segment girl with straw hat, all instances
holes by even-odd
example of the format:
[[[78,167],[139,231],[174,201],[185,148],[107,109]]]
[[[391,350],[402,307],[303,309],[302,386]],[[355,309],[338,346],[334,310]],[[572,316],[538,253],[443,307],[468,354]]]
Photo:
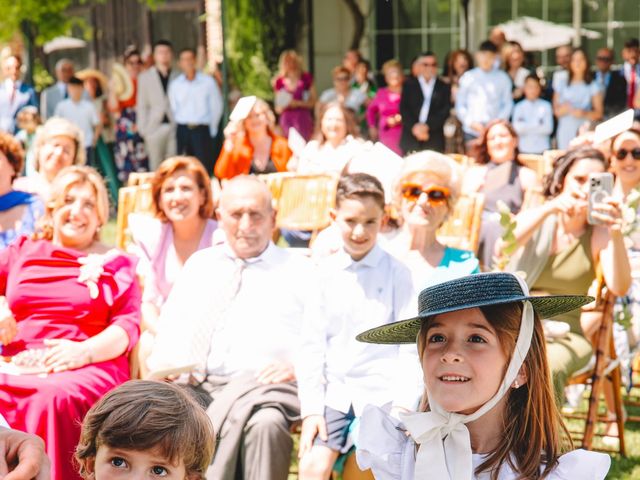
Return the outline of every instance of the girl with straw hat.
[[[586,296],[530,296],[525,281],[509,273],[495,272],[467,276],[429,287],[420,293],[418,317],[374,328],[359,335],[359,341],[387,344],[416,342],[424,374],[425,392],[418,413],[399,414],[400,420],[375,407],[366,407],[361,419],[357,457],[361,469],[371,468],[377,480],[472,480],[544,479],[555,480],[570,478],[603,479],[610,467],[609,455],[579,450],[563,454],[563,437],[570,441],[555,403],[546,356],[544,335],[540,320],[577,308],[594,300]]]

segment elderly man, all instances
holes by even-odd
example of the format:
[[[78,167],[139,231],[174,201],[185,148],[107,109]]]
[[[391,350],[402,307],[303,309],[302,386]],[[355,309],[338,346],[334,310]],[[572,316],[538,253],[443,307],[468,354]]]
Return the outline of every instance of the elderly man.
[[[14,54],[6,57],[2,65],[4,80],[0,86],[0,130],[13,134],[17,131],[15,120],[17,114],[24,106],[38,106],[36,94],[34,88],[20,81],[21,75],[22,60],[20,56]]]
[[[68,88],[68,84],[70,80],[74,75],[75,69],[73,62],[71,60],[63,58],[58,61],[55,66],[56,83],[43,90],[41,96],[40,109],[41,117],[43,122],[54,115],[55,109],[59,102],[69,97]],[[88,94],[84,91],[82,99],[89,100]]]
[[[605,118],[610,118],[625,110],[627,98],[627,86],[626,81],[622,72],[610,70],[614,60],[614,53],[612,49],[604,47],[598,50],[596,56],[596,63],[595,81],[600,85],[601,89],[604,93],[604,114]]]
[[[271,241],[275,217],[268,188],[256,177],[240,176],[227,182],[221,196],[218,217],[226,238],[224,244],[197,252],[187,261],[162,310],[156,340],[148,362],[152,377],[160,377],[190,369],[205,373],[196,389],[202,396],[217,433],[222,439],[206,478],[217,480],[287,480],[292,443],[290,435],[291,422],[298,419],[299,411],[293,366],[303,316],[312,314],[317,304],[317,285],[313,268],[308,259],[275,246]]]

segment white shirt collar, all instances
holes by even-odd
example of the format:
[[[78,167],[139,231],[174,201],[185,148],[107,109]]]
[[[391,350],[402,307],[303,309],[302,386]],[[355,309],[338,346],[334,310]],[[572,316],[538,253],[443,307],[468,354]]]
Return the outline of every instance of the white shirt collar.
[[[435,84],[436,78],[436,76],[432,77],[428,82],[421,74],[417,77],[423,92],[426,88],[427,89],[433,90]]]
[[[340,268],[345,270],[351,267],[359,267],[359,266],[375,268],[384,256],[384,252],[377,243],[361,260],[357,261],[353,260],[343,247],[334,254],[336,265]]]
[[[272,241],[269,241],[268,245],[262,253],[258,256],[245,259],[241,259],[247,264],[253,264],[261,262],[264,262],[268,264],[273,262],[274,257],[277,252],[276,249],[279,248],[275,246]],[[221,246],[226,256],[234,261],[240,260],[227,241],[225,241]]]

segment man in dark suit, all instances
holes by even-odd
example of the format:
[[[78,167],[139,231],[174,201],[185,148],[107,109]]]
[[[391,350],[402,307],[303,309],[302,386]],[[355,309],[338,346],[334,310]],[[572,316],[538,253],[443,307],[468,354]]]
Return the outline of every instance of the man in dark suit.
[[[597,51],[596,60],[596,69],[595,79],[604,91],[604,113],[605,119],[610,118],[625,110],[627,97],[627,83],[623,74],[619,71],[611,71],[611,66],[614,60],[614,51],[608,48],[602,48]]]
[[[408,78],[403,86],[400,107],[400,111],[402,119],[402,133],[400,146],[404,153],[429,149],[444,152],[445,144],[443,126],[450,113],[451,108],[450,95],[450,87],[439,79],[437,75],[437,58],[433,52],[424,52],[418,59],[419,72],[417,77]]]
[[[38,107],[37,97],[34,89],[20,80],[22,63],[20,56],[13,54],[5,58],[2,65],[4,80],[0,85],[0,130],[13,134],[17,131],[17,127],[15,123],[15,118],[18,111],[28,105]]]

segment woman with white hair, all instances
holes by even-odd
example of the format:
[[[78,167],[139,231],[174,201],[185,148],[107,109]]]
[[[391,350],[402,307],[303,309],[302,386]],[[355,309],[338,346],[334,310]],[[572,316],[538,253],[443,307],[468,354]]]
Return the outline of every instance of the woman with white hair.
[[[83,133],[77,126],[65,119],[58,117],[52,117],[37,131],[34,147],[35,166],[37,173],[28,177],[19,177],[13,182],[14,189],[38,195],[45,203],[49,200],[52,182],[60,170],[71,165],[84,165],[86,160],[83,145]]]
[[[423,151],[407,156],[403,168],[394,186],[393,199],[394,206],[401,220],[400,232],[385,247],[409,267],[413,275],[414,286],[418,291],[444,278],[452,278],[479,272],[479,263],[473,252],[461,250],[446,246],[437,239],[437,231],[450,215],[460,194],[461,182],[461,172],[455,161],[445,155],[432,151]]]

